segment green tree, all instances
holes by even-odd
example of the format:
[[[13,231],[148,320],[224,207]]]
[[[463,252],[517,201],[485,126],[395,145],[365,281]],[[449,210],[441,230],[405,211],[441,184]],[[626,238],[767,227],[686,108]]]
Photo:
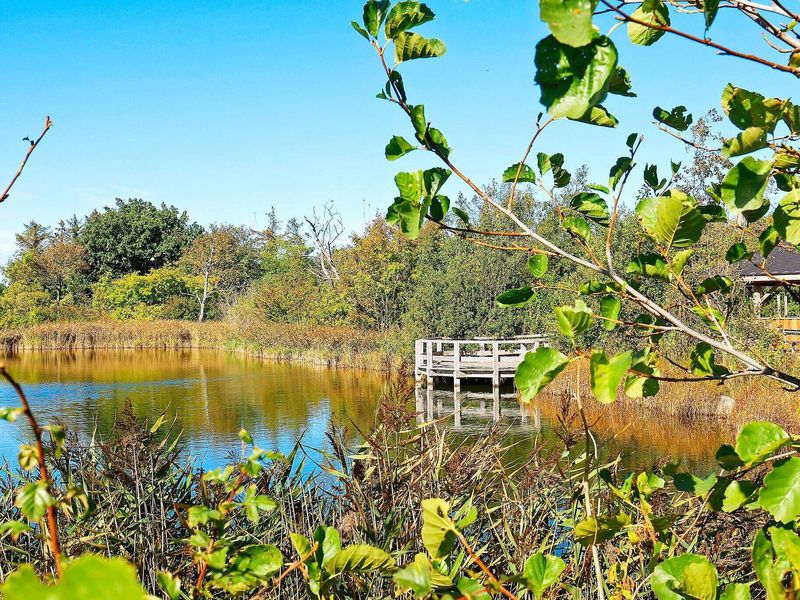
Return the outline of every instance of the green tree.
[[[180,265],[189,275],[201,278],[203,283],[196,296],[199,307],[197,319],[202,322],[206,316],[209,301],[216,299],[223,301],[229,306],[259,274],[258,253],[252,233],[246,228],[227,225],[211,225],[208,231],[196,237],[180,259]]]
[[[143,274],[176,262],[195,238],[202,233],[202,227],[190,221],[188,215],[174,207],[163,204],[159,207],[141,199],[117,200],[115,205],[92,213],[87,219],[79,235],[79,242],[85,246],[92,272],[96,278],[107,274],[113,278],[132,273]]]

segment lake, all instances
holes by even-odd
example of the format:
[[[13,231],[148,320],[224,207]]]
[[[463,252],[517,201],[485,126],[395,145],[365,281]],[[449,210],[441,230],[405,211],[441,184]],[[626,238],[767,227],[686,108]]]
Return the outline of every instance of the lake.
[[[368,431],[373,427],[376,409],[387,378],[378,373],[269,361],[216,351],[192,350],[178,351],[140,350],[136,351],[89,351],[53,353],[24,353],[4,359],[9,370],[22,385],[41,424],[58,420],[87,440],[94,432],[101,439],[111,432],[116,417],[129,402],[135,414],[152,423],[163,413],[177,419],[186,451],[198,457],[207,466],[218,465],[240,447],[237,432],[245,427],[262,448],[289,451],[301,434],[307,447],[325,448],[325,431],[331,419],[351,425],[349,436],[353,444],[360,438],[357,430]],[[506,439],[515,444],[509,456],[523,459],[537,443],[557,443],[558,422],[569,418],[557,401],[544,399],[538,405],[520,409],[510,388],[497,397],[488,386],[465,386],[457,399],[450,388],[418,389],[408,408],[417,410],[419,421],[440,418],[458,437],[472,437],[492,427],[498,416]],[[717,446],[732,439],[731,426],[718,421],[688,422],[614,405],[592,414],[598,438],[606,441],[605,457],[620,455],[624,463],[633,468],[650,468],[658,458],[681,459],[688,467],[711,467]],[[15,459],[18,442],[28,438],[27,424],[22,419],[13,425],[0,423],[0,457]],[[0,407],[19,404],[10,385],[0,384]],[[458,419],[453,416],[457,401],[460,408]]]

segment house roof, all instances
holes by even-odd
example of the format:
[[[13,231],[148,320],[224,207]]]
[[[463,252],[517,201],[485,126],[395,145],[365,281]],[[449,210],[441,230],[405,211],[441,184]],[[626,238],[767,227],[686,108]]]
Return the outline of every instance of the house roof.
[[[775,248],[768,256],[765,268],[771,274],[776,276],[787,275],[800,275],[800,252],[790,251],[784,250],[780,248]],[[753,257],[752,261],[746,261],[742,263],[741,273],[744,278],[757,277],[761,277],[765,275],[763,271],[757,267],[755,263],[760,264],[763,259],[758,252]]]

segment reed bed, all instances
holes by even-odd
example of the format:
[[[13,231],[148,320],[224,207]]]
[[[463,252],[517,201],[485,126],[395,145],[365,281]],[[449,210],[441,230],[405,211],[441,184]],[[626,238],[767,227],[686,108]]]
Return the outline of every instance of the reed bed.
[[[213,349],[226,350],[272,360],[287,360],[329,366],[388,371],[404,370],[409,357],[402,354],[404,344],[396,343],[397,335],[340,327],[322,327],[299,324],[210,322],[200,323],[189,321],[143,320],[124,321],[101,320],[89,322],[56,322],[25,328],[0,331],[0,353],[13,354],[26,351],[125,350],[159,349],[166,350],[193,349]]]
[[[502,426],[489,427],[483,434],[469,440],[457,439],[435,423],[415,426],[413,414],[407,411],[409,392],[401,383],[389,387],[377,413],[375,430],[357,447],[348,447],[343,427],[330,423],[325,448],[306,448],[299,441],[286,461],[276,461],[254,481],[259,491],[275,499],[279,507],[255,524],[242,520],[233,521],[225,535],[278,546],[286,558],[295,556],[288,534],[302,533],[309,537],[321,523],[337,528],[344,544],[369,543],[390,553],[401,564],[407,564],[422,550],[420,501],[431,497],[444,498],[455,508],[471,502],[478,514],[467,535],[470,544],[495,573],[519,573],[526,558],[538,550],[559,554],[568,562],[564,577],[578,597],[592,597],[592,567],[585,548],[573,542],[571,529],[578,514],[575,500],[582,468],[579,434],[564,415],[560,448],[537,447],[524,460],[511,464],[503,459],[509,449]],[[166,425],[159,430],[137,420],[130,411],[121,416],[114,433],[108,440],[94,440],[87,446],[72,437],[62,456],[52,462],[57,485],[72,486],[86,492],[88,506],[77,501],[60,518],[65,532],[63,549],[72,557],[86,552],[125,557],[136,566],[141,580],[151,593],[160,595],[156,573],[164,569],[191,583],[197,576],[197,567],[187,550],[186,538],[191,533],[184,517],[189,506],[215,502],[207,486],[201,483],[202,470],[168,442],[175,435]],[[675,531],[698,552],[709,554],[721,568],[749,576],[749,559],[742,538],[760,523],[748,516],[733,522],[728,515],[709,514],[699,523],[684,499],[667,497],[653,501],[674,503]],[[52,569],[40,543],[29,535],[18,539],[0,538],[0,581],[20,562],[32,562],[44,573]],[[344,580],[334,598],[387,598],[393,595],[391,580],[366,573],[355,580]],[[301,573],[295,572],[281,582],[280,587],[257,597],[309,598]],[[0,467],[0,499],[10,499],[31,474]],[[610,568],[629,549],[624,537],[602,545]],[[11,501],[0,503],[0,520],[18,517]],[[597,501],[604,504],[614,499],[597,488]],[[621,476],[615,463],[607,465],[614,478]],[[237,461],[237,444],[232,440],[231,462]],[[309,475],[309,464],[322,467]]]

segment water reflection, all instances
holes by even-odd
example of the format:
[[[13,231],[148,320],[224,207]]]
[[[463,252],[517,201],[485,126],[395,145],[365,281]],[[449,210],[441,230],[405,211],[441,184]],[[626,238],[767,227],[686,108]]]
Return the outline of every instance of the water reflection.
[[[116,417],[129,400],[136,415],[153,421],[163,412],[177,416],[188,451],[203,456],[206,463],[221,462],[229,450],[238,448],[237,432],[243,427],[249,430],[261,446],[289,450],[300,435],[312,446],[324,447],[324,431],[331,418],[350,418],[361,428],[369,429],[373,422],[375,409],[384,381],[378,374],[276,362],[269,362],[213,351],[153,351],[29,353],[6,359],[9,369],[24,387],[33,408],[44,422],[59,418],[72,430],[88,437],[96,430],[100,436],[110,433]],[[6,425],[0,434],[0,455],[15,455],[20,429],[10,436]],[[0,405],[16,404],[12,389],[0,385]]]
[[[5,360],[28,394],[31,404],[43,423],[58,419],[87,439],[94,432],[103,437],[110,432],[117,416],[129,400],[135,414],[152,422],[165,411],[169,417],[176,415],[188,451],[201,457],[207,465],[218,464],[239,447],[237,433],[243,427],[250,431],[261,446],[287,451],[301,434],[309,447],[325,448],[325,431],[331,418],[347,423],[351,420],[363,431],[369,431],[374,423],[376,409],[386,378],[376,373],[268,361],[220,352],[192,350],[178,351],[147,350],[58,353],[25,353]],[[455,436],[464,439],[484,432],[498,420],[512,449],[508,457],[523,460],[536,444],[562,444],[557,435],[562,422],[578,430],[576,414],[569,414],[556,398],[543,398],[521,408],[512,389],[464,385],[455,394],[452,386],[416,388],[415,408],[420,423],[442,418],[452,429]],[[674,417],[656,414],[622,402],[605,408],[592,403],[591,419],[597,434],[604,442],[607,459],[620,454],[627,466],[648,468],[664,457],[683,460],[690,466],[711,466],[716,448],[736,435],[731,426],[720,420],[682,422]],[[24,422],[12,426],[0,424],[0,456],[14,458],[20,439],[28,434]],[[18,404],[10,386],[0,385],[0,406]],[[356,428],[350,428],[350,441],[356,442]]]
[[[507,442],[513,445],[510,457],[521,459],[528,455],[535,444],[562,445],[566,430],[581,435],[580,422],[573,406],[563,404],[560,399],[543,395],[528,405],[519,405],[514,387],[495,388],[490,385],[455,388],[444,384],[440,386],[416,386],[415,393],[417,419],[419,423],[445,418],[456,433],[467,437],[485,431],[489,421],[501,425]],[[709,417],[704,419],[685,419],[644,408],[631,402],[622,402],[604,407],[591,402],[587,412],[593,431],[601,443],[601,457],[605,460],[612,460],[619,456],[625,466],[632,469],[648,469],[668,461],[679,461],[687,467],[701,470],[712,468],[716,449],[736,436],[736,426],[728,421]]]

